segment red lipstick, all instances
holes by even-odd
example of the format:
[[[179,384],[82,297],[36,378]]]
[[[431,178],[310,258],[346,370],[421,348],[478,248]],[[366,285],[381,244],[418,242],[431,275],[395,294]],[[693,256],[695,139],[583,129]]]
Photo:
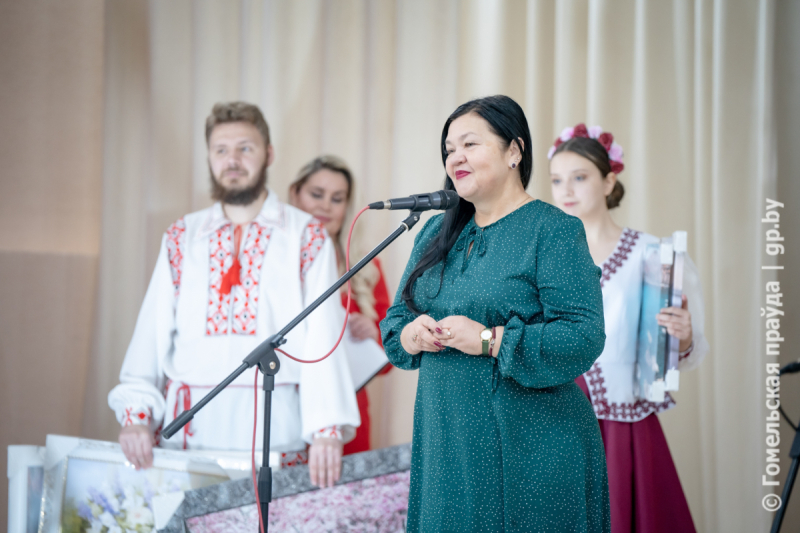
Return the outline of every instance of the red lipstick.
[[[456,170],[455,176],[457,180],[461,179],[469,174],[470,174],[470,172],[463,170],[458,170],[457,172]]]

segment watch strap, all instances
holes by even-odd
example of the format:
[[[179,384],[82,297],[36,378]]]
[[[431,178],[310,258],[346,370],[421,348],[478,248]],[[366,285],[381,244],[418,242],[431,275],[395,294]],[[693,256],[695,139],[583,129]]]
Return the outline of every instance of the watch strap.
[[[481,335],[482,355],[485,355],[483,356],[489,355],[489,343],[490,339],[484,337],[483,333],[489,329],[487,328],[481,331]]]

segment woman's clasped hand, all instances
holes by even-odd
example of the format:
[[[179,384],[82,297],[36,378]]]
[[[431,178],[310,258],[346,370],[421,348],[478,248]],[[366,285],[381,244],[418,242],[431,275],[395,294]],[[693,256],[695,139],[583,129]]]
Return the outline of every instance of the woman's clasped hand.
[[[447,348],[452,348],[469,355],[483,355],[483,350],[480,335],[481,331],[485,330],[486,326],[465,316],[450,316],[438,321],[423,313],[405,327],[401,335],[401,342],[405,350],[410,354],[415,355],[421,352],[439,352]],[[491,353],[496,356],[502,337],[503,328],[498,326],[495,330],[495,337],[494,348]]]

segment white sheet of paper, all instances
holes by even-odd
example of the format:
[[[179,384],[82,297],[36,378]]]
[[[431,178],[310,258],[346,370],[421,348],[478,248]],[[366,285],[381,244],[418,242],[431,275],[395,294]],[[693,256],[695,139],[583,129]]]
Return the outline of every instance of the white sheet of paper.
[[[352,379],[355,390],[357,391],[362,387],[386,365],[389,361],[384,351],[378,343],[371,339],[360,341],[353,339],[348,326],[347,330],[343,339],[344,346],[347,354]]]
[[[185,492],[181,491],[172,493],[152,496],[152,509],[154,517],[155,527],[158,530],[165,528],[174,514],[185,498]]]

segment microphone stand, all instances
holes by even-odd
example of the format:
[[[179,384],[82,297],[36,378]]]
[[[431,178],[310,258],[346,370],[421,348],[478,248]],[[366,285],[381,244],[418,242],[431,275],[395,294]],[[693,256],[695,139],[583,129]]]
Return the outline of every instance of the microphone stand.
[[[792,460],[788,474],[784,484],[784,488],[781,497],[781,505],[774,517],[770,533],[778,533],[781,528],[785,512],[793,487],[798,470],[798,458],[800,458],[800,428],[795,430],[795,436],[789,454]]]
[[[257,487],[265,530],[268,529],[268,513],[272,490],[272,473],[269,463],[271,409],[271,395],[274,388],[274,377],[280,369],[280,362],[274,350],[286,342],[285,336],[326,300],[337,291],[360,270],[403,233],[410,230],[420,219],[420,212],[412,211],[396,230],[385,239],[296,317],[277,333],[269,337],[258,346],[244,359],[242,364],[190,409],[183,412],[162,431],[162,437],[169,439],[191,420],[195,414],[246,370],[257,365],[264,376],[263,382],[264,398],[264,426],[262,457],[262,466],[259,471]]]
[[[781,497],[781,504],[774,517],[770,533],[779,533],[784,517],[786,508],[790,497],[792,493],[793,487],[798,471],[798,461],[800,458],[800,426],[795,427],[784,411],[782,407],[778,407],[781,413],[789,424],[795,428],[795,436],[789,452],[789,456],[792,460],[784,485]],[[780,371],[779,376],[800,371],[800,362],[795,362],[784,366]]]

